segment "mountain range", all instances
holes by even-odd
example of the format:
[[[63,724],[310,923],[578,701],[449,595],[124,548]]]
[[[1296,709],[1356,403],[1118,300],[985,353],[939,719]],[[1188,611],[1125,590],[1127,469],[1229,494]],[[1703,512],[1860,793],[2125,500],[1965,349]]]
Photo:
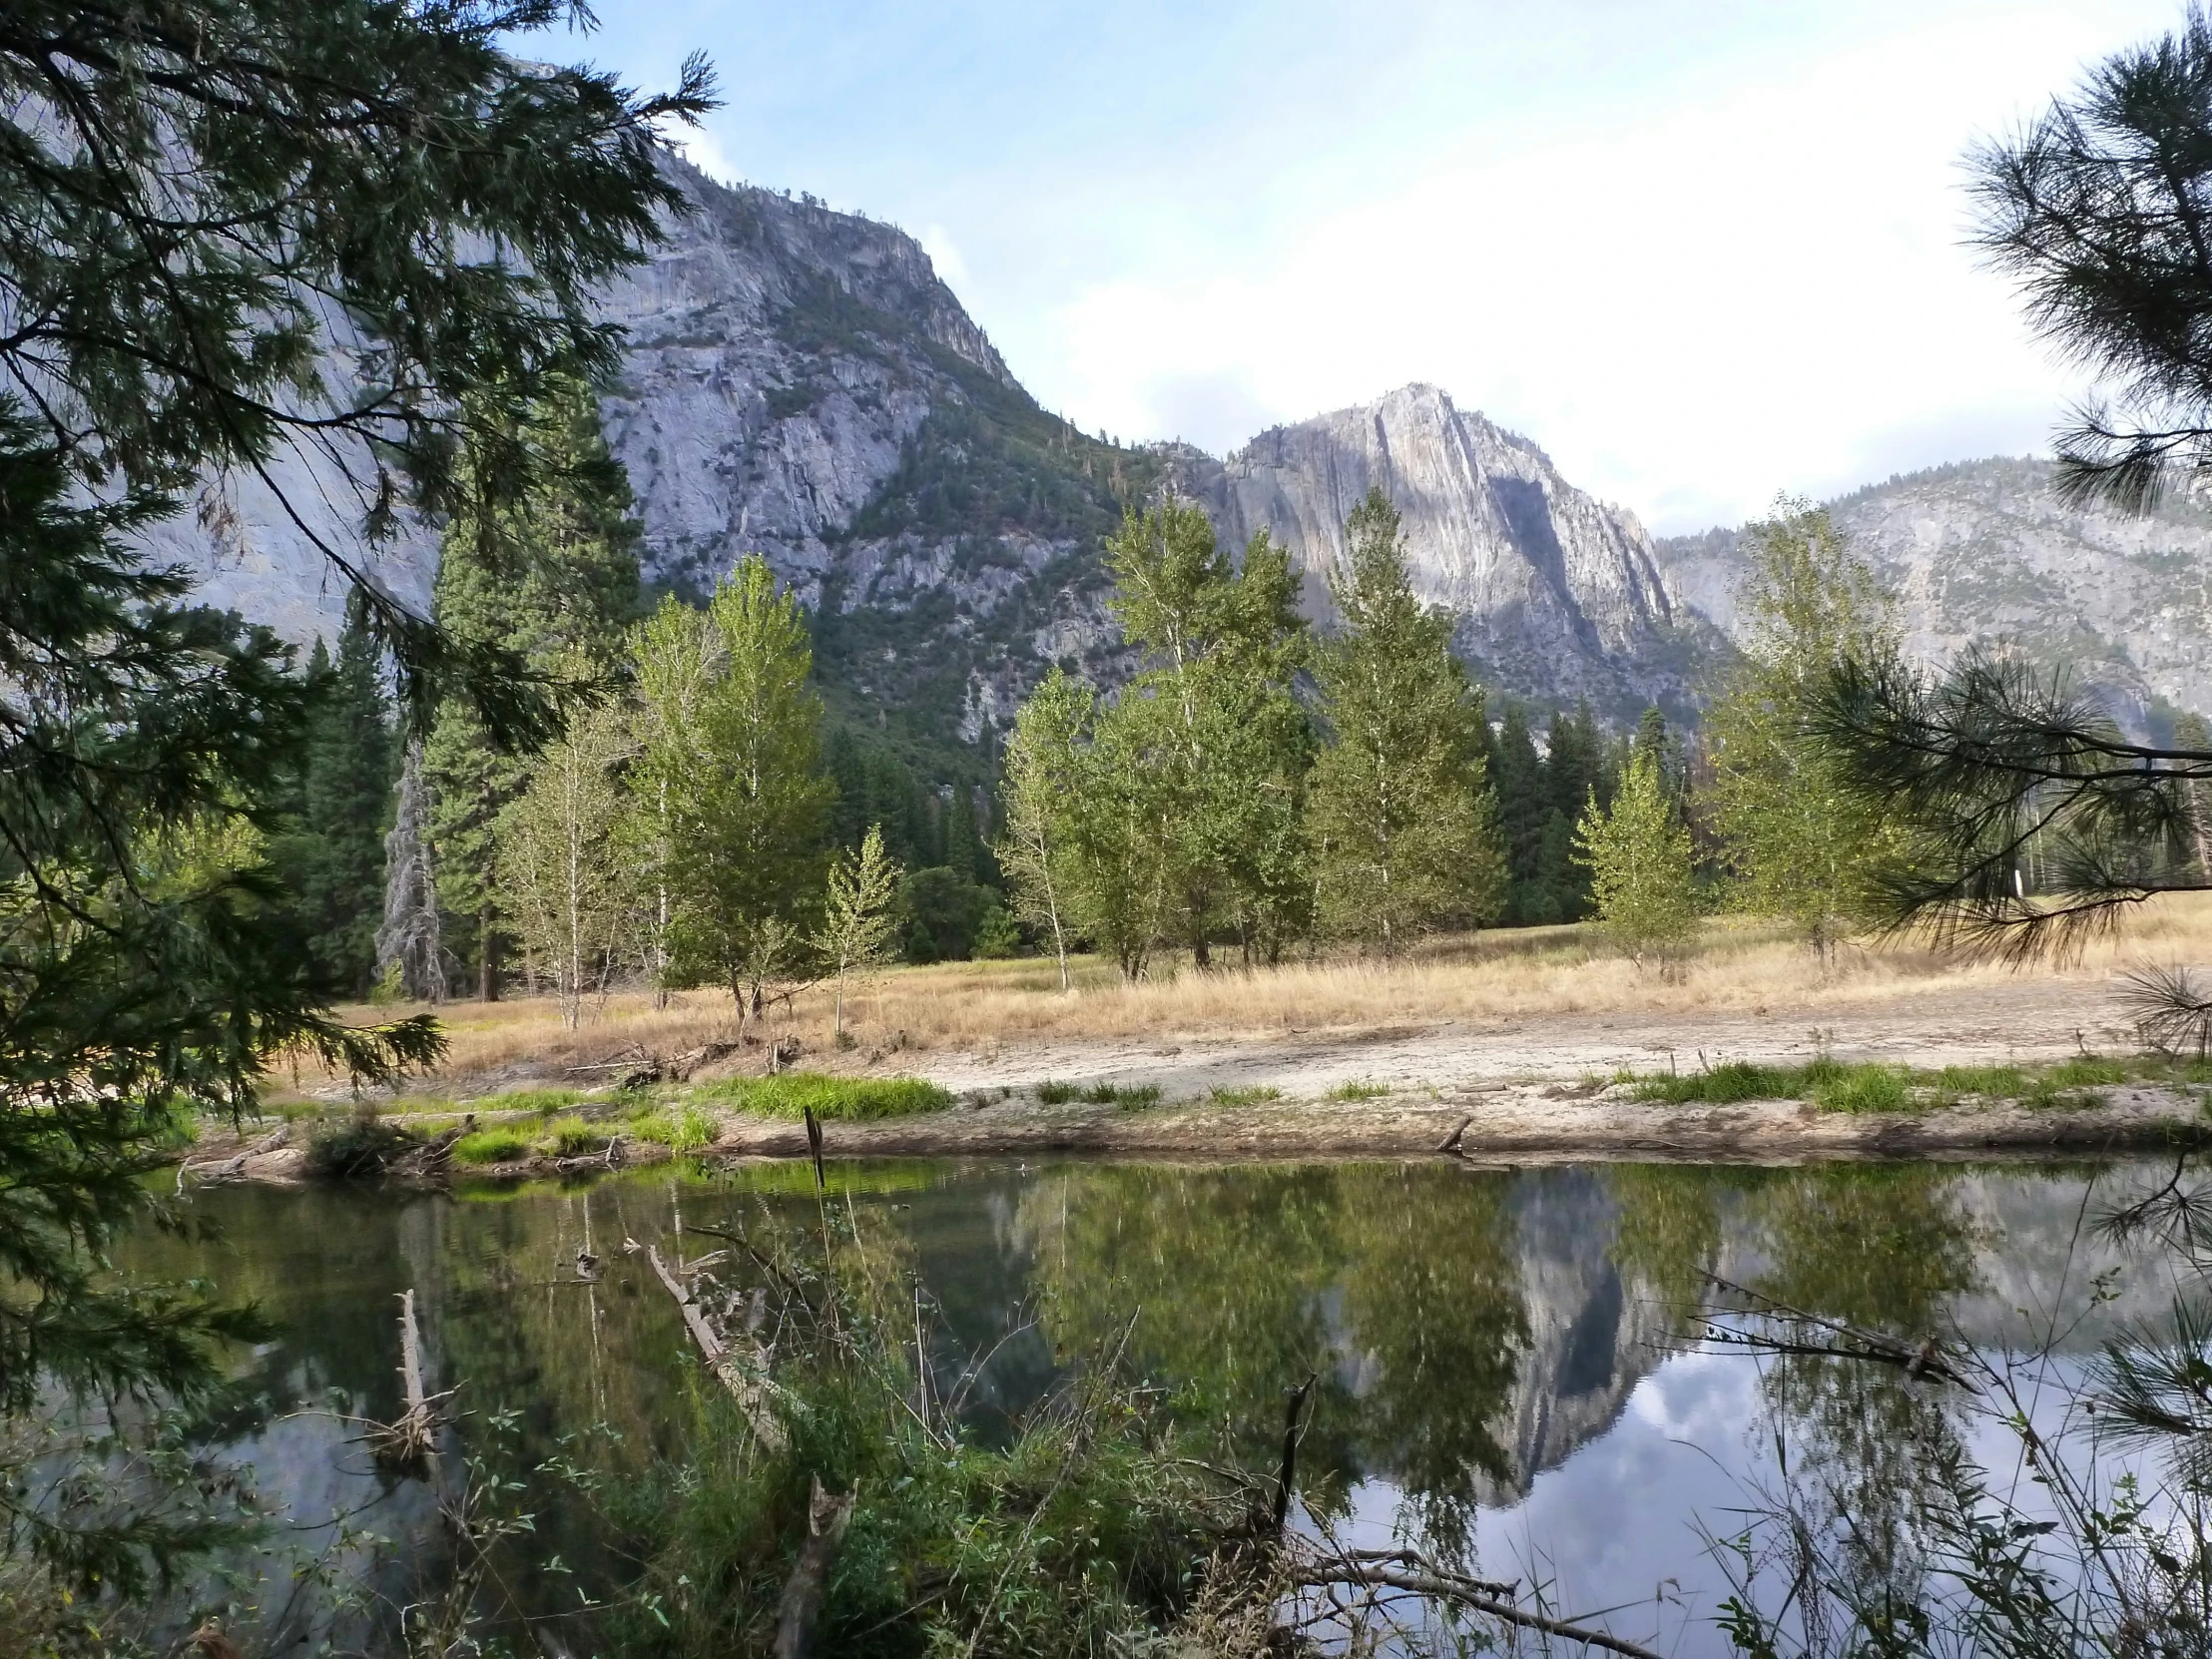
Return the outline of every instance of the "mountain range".
[[[1262,528],[1288,542],[1305,566],[1310,613],[1328,618],[1327,573],[1342,555],[1344,516],[1373,483],[1401,509],[1416,587],[1455,617],[1455,647],[1485,684],[1542,703],[1585,697],[1617,719],[1653,702],[1685,709],[1726,647],[1742,553],[1737,532],[1654,539],[1632,513],[1571,485],[1538,446],[1423,384],[1262,434],[1222,459],[1183,445],[1120,445],[1086,434],[1030,397],[912,240],[890,227],[761,188],[723,186],[671,158],[694,212],[673,222],[667,244],[603,294],[603,314],[629,330],[622,375],[603,402],[607,438],[632,478],[648,582],[663,590],[702,592],[742,554],[760,551],[814,612],[820,678],[835,712],[931,756],[937,774],[979,767],[1025,691],[1053,661],[1110,681],[1126,664],[1108,613],[1100,544],[1125,509],[1171,487],[1201,501],[1234,546]],[[2010,638],[2050,662],[2071,658],[2138,726],[2180,707],[2211,709],[2212,512],[2192,498],[2144,518],[2063,506],[2042,463],[1993,459],[1891,480],[1835,503],[1841,522],[1902,595],[1909,640],[1932,658],[1969,639]],[[286,503],[258,480],[210,480],[194,514],[161,530],[157,550],[201,569],[206,596],[302,639],[335,630],[343,596],[314,540],[348,543],[357,503],[334,462],[295,456],[278,473]],[[427,605],[436,535],[418,524],[377,552],[369,572],[403,601]]]

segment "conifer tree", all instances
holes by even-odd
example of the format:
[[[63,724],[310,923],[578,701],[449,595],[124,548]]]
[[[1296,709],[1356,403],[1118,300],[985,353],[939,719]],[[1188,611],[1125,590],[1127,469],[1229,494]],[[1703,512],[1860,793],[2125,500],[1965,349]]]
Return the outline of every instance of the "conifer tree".
[[[361,576],[365,551],[404,505],[450,511],[459,497],[455,461],[487,452],[475,400],[490,388],[527,400],[556,372],[598,373],[617,353],[590,300],[602,280],[637,260],[681,195],[657,170],[656,121],[706,108],[705,72],[694,63],[670,99],[639,100],[605,76],[513,60],[498,46],[562,15],[548,0],[464,0],[444,6],[280,6],[255,0],[100,5],[14,0],[0,16],[0,1419],[6,1457],[64,1396],[109,1401],[100,1442],[58,1486],[11,1467],[0,1478],[9,1535],[69,1578],[132,1604],[185,1553],[222,1535],[178,1440],[148,1447],[165,1405],[207,1402],[228,1370],[217,1341],[257,1339],[267,1323],[211,1304],[198,1288],[156,1290],[119,1283],[107,1246],[159,1201],[143,1177],[184,1114],[248,1112],[275,1056],[307,1050],[344,1075],[383,1081],[441,1051],[433,1022],[347,1027],[256,844],[274,802],[301,768],[311,697],[274,636],[192,607],[190,575],[147,561],[147,531],[177,517],[203,481],[254,475],[280,497],[302,476],[333,496],[356,487],[361,517],[338,534],[311,531],[413,699],[459,683],[515,741],[544,730],[544,707],[503,654],[457,647]],[[527,483],[526,456],[477,472],[486,496]]]
[[[512,440],[536,456],[541,480],[528,496],[513,503],[455,514],[443,536],[433,612],[440,627],[457,640],[513,653],[561,692],[597,696],[619,658],[624,632],[636,612],[639,575],[627,475],[605,446],[594,396],[583,382],[562,382],[518,421]],[[530,759],[497,741],[467,700],[453,698],[440,705],[424,747],[425,774],[433,799],[431,822],[439,896],[447,910],[465,919],[481,997],[496,997],[500,983],[499,827],[505,810],[529,784]]]
[[[1638,752],[1623,773],[1610,806],[1601,806],[1593,789],[1574,834],[1577,860],[1590,871],[1594,905],[1609,937],[1642,968],[1654,954],[1667,951],[1688,937],[1696,926],[1696,903],[1691,844],[1655,756]]]
[[[1554,813],[1542,759],[1538,756],[1523,707],[1516,701],[1508,701],[1490,750],[1489,774],[1497,804],[1508,868],[1507,917],[1516,924],[1540,924],[1560,920],[1557,897],[1546,879],[1546,830]]]
[[[1837,939],[1875,912],[1884,872],[1902,852],[1878,800],[1850,785],[1833,753],[1807,730],[1810,705],[1839,665],[1888,657],[1896,644],[1890,604],[1869,567],[1855,555],[1824,510],[1784,498],[1773,517],[1745,532],[1753,567],[1738,600],[1742,655],[1706,722],[1715,762],[1714,811],[1749,909],[1790,919],[1824,962]]]
[[[1489,919],[1502,905],[1505,863],[1484,765],[1482,699],[1449,651],[1450,621],[1444,613],[1421,606],[1410,589],[1397,511],[1374,488],[1347,520],[1348,567],[1330,580],[1343,632],[1318,651],[1315,666],[1322,718],[1334,741],[1322,750],[1311,780],[1309,830],[1316,856],[1320,919],[1330,933],[1371,942],[1388,955],[1440,921]]]
[[[308,719],[302,770],[288,825],[270,838],[270,858],[284,875],[310,930],[309,949],[318,968],[350,995],[364,995],[374,982],[376,934],[384,872],[383,838],[395,777],[394,743],[376,648],[357,606],[351,609],[334,663],[319,637],[312,650],[306,678],[315,692]]]

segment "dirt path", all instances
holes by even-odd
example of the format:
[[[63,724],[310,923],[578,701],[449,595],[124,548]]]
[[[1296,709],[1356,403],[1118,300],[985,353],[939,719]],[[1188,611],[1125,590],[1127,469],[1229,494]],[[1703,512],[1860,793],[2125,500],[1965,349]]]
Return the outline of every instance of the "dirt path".
[[[1449,1091],[1486,1083],[1607,1078],[1623,1067],[1644,1072],[1741,1059],[1804,1061],[1824,1048],[1842,1060],[1882,1060],[1919,1066],[2062,1059],[2083,1049],[2128,1052],[2136,1046],[2107,977],[2042,977],[1918,987],[1906,994],[1887,989],[1862,999],[1774,1009],[1580,1013],[1270,1036],[1147,1041],[1129,1039],[1011,1043],[980,1051],[887,1056],[880,1069],[911,1071],[959,1094],[988,1089],[1028,1089],[1045,1080],[1157,1086],[1167,1101],[1200,1099],[1215,1089],[1273,1088],[1290,1098],[1313,1098],[1347,1082],[1370,1082],[1395,1089]]]

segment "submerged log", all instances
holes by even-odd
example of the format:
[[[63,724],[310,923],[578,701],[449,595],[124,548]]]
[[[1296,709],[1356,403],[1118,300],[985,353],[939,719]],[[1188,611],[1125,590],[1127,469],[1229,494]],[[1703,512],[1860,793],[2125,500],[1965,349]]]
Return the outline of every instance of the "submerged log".
[[[437,1406],[448,1395],[431,1396],[425,1391],[415,1311],[415,1293],[411,1288],[400,1295],[401,1378],[406,1406],[400,1418],[392,1424],[371,1424],[368,1437],[376,1459],[402,1472],[420,1472],[434,1466],[440,1414]]]
[[[833,1497],[826,1492],[818,1476],[812,1478],[808,1535],[782,1593],[774,1659],[811,1659],[827,1580],[853,1509],[857,1490]]]
[[[645,1251],[658,1277],[678,1304],[689,1333],[713,1373],[727,1387],[763,1444],[780,1451],[788,1442],[788,1436],[770,1405],[767,1388],[761,1379],[767,1369],[767,1355],[756,1347],[752,1372],[740,1362],[695,1299],[654,1246]]]

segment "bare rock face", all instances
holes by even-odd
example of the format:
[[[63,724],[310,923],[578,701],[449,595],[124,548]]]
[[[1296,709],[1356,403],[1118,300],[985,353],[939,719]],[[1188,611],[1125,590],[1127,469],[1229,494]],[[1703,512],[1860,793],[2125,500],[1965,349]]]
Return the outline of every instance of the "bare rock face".
[[[1327,616],[1326,576],[1346,558],[1345,518],[1373,486],[1382,488],[1401,512],[1416,592],[1456,618],[1455,646],[1478,675],[1515,693],[1544,698],[1586,696],[1613,709],[1682,695],[1685,634],[1654,558],[1652,539],[1633,515],[1569,485],[1538,446],[1457,405],[1439,388],[1415,383],[1381,399],[1262,434],[1219,466],[1191,465],[1191,486],[1237,543],[1263,528],[1290,545],[1306,563],[1314,614]]]
[[[2212,509],[2200,495],[2182,495],[2145,514],[2065,502],[2055,488],[2055,469],[2043,460],[1998,458],[1939,467],[1866,488],[1830,504],[1835,522],[1899,598],[1908,651],[1923,663],[1939,663],[1969,643],[2008,648],[2098,694],[2122,723],[2142,734],[2170,717],[2171,708],[2212,712]],[[1720,530],[1658,543],[1657,558],[1682,605],[1728,631],[1736,626],[1735,592],[1749,564],[1736,531]]]

